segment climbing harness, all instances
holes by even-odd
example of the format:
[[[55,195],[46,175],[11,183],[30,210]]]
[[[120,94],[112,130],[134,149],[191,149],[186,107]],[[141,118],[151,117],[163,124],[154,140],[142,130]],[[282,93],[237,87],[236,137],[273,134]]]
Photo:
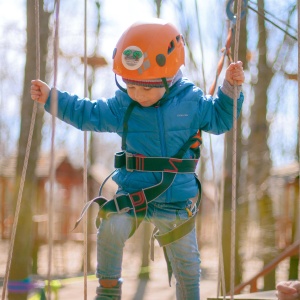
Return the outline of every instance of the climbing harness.
[[[186,221],[169,232],[161,235],[155,227],[153,236],[159,243],[163,247],[179,239],[189,233],[194,227],[195,217],[200,203],[201,193],[201,185],[195,173],[195,170],[200,154],[199,148],[202,142],[199,130],[195,135],[191,136],[188,140],[173,157],[146,157],[142,155],[129,153],[126,150],[126,141],[128,130],[128,121],[134,107],[138,105],[135,101],[130,103],[125,114],[123,124],[122,147],[122,151],[115,154],[115,168],[118,169],[124,167],[129,171],[158,172],[162,172],[162,179],[158,184],[132,193],[116,195],[110,201],[101,195],[103,185],[108,178],[104,182],[100,188],[99,196],[89,201],[84,207],[78,220],[75,225],[75,229],[92,203],[97,203],[99,206],[99,212],[96,221],[98,227],[101,219],[106,219],[112,213],[122,213],[132,211],[133,213],[135,222],[130,236],[132,236],[145,217],[147,212],[148,203],[154,200],[166,191],[172,184],[175,178],[178,173],[194,173],[199,188],[198,198],[193,209],[189,214],[190,218]],[[181,159],[189,148],[195,152],[195,158],[189,159]],[[172,272],[168,264],[169,280]],[[108,176],[112,176],[115,171]]]

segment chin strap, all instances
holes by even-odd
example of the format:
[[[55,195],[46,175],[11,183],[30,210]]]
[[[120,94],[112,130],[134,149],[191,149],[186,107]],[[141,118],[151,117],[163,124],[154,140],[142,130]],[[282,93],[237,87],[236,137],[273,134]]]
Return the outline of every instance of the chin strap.
[[[115,73],[115,82],[118,88],[122,91],[127,94],[127,89],[123,88],[119,83],[117,79],[117,75]]]
[[[166,90],[166,93],[169,93],[169,88],[166,78],[165,77],[160,79],[162,80],[162,81]]]

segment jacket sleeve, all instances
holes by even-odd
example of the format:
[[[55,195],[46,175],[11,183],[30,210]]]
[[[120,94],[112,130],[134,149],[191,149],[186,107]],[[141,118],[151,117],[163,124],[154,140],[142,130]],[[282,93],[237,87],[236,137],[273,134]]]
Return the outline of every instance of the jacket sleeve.
[[[219,86],[216,98],[210,96],[206,97],[202,96],[201,95],[202,101],[199,101],[199,109],[198,111],[200,115],[199,118],[199,129],[214,134],[221,134],[231,129],[233,125],[233,111],[234,103],[233,99],[224,93]],[[237,116],[239,116],[241,110],[244,97],[241,91],[237,103]]]
[[[103,99],[92,101],[80,98],[76,95],[72,95],[66,92],[62,92],[58,90],[57,93],[57,117],[61,120],[83,131],[117,132],[120,127],[120,115],[117,108],[117,101],[115,97],[107,100]],[[53,88],[45,105],[45,110],[51,114],[51,108],[52,94],[54,93]]]

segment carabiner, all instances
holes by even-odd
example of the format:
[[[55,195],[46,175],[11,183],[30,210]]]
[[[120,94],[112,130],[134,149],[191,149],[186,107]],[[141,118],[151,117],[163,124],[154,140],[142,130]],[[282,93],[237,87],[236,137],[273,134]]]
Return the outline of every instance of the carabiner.
[[[233,5],[235,0],[229,0],[226,6],[226,13],[229,20],[234,24],[236,24],[236,16],[233,11]],[[243,0],[241,15],[241,19],[245,17],[246,13],[247,5],[247,0]]]

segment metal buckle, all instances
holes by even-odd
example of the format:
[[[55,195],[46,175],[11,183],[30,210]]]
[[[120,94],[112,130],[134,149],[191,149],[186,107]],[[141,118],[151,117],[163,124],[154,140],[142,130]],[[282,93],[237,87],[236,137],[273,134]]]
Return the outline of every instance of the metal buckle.
[[[126,170],[130,172],[133,172],[133,169],[129,169],[128,166],[128,158],[131,158],[135,156],[131,153],[127,152],[126,153]]]
[[[119,195],[115,194],[113,197],[113,199],[115,203],[116,209],[118,214],[124,213],[130,211],[131,209],[130,207],[126,207],[120,210],[117,200],[117,198],[124,196],[127,196],[124,194]]]

